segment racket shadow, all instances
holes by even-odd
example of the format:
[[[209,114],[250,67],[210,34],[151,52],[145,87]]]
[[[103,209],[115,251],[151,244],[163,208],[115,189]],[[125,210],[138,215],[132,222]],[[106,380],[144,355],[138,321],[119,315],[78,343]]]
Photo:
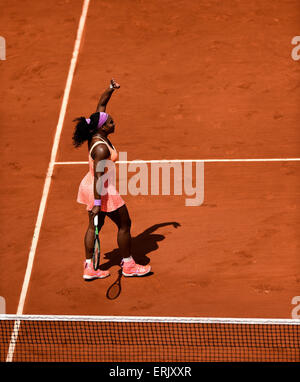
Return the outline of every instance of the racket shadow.
[[[114,300],[114,299],[118,298],[121,293],[122,288],[121,285],[122,273],[122,269],[119,269],[118,274],[117,280],[109,287],[106,293],[106,297],[110,300]]]
[[[122,271],[122,269],[119,269],[118,274],[117,280],[107,289],[106,296],[109,300],[113,300],[119,297],[121,293],[122,288],[121,285],[121,280],[123,276]],[[149,273],[143,276],[139,276],[145,278],[154,274],[153,272],[149,272]]]

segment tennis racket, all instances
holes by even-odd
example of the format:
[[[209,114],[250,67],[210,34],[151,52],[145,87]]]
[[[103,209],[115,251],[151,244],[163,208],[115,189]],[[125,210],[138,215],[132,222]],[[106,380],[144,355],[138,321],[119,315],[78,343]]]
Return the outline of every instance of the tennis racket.
[[[93,264],[94,270],[97,270],[99,268],[100,260],[100,243],[98,225],[98,216],[97,214],[94,218],[94,222],[95,236],[94,240],[93,257]]]

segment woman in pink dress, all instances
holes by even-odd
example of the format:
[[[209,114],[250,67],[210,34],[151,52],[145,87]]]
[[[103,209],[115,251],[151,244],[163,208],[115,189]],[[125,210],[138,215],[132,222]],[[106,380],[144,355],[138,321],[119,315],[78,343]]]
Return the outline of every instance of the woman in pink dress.
[[[99,278],[104,278],[109,276],[109,271],[98,270],[94,270],[92,263],[93,248],[94,240],[94,217],[98,214],[98,220],[99,232],[104,223],[105,216],[108,216],[116,225],[118,229],[117,240],[122,259],[122,272],[124,276],[142,276],[150,272],[151,268],[149,265],[143,266],[136,264],[131,255],[131,236],[130,232],[131,222],[127,208],[124,201],[117,191],[114,182],[110,181],[109,170],[102,165],[108,160],[115,162],[118,155],[116,150],[108,138],[108,135],[113,133],[115,129],[115,125],[112,117],[105,112],[107,104],[115,90],[120,88],[120,85],[113,80],[111,80],[110,88],[106,89],[100,98],[96,111],[89,118],[81,117],[76,119],[76,124],[73,136],[73,143],[76,148],[80,147],[84,142],[87,142],[89,154],[89,171],[82,180],[79,187],[77,201],[87,206],[89,222],[84,240],[86,259],[84,263],[84,268],[83,279],[88,280]]]

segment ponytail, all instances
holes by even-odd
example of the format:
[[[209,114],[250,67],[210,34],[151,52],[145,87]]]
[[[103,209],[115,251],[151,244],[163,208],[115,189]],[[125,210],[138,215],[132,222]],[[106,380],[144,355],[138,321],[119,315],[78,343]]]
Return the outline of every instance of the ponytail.
[[[85,117],[76,118],[73,122],[77,122],[76,126],[75,127],[72,139],[73,141],[73,145],[77,148],[81,146],[85,141],[89,141],[96,132],[97,130],[100,115],[98,111],[97,113],[93,113],[90,117],[90,122],[88,123]]]

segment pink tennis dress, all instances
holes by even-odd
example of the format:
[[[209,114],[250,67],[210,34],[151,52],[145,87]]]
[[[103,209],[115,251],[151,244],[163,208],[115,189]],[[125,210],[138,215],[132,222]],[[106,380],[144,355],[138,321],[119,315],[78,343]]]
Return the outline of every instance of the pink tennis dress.
[[[79,187],[77,199],[78,203],[86,204],[87,210],[91,210],[94,205],[94,162],[91,156],[91,153],[94,147],[99,144],[105,144],[108,148],[110,152],[110,156],[108,159],[114,162],[117,160],[118,154],[114,146],[112,149],[106,141],[102,140],[94,143],[90,150],[89,155],[89,171],[82,180]],[[125,202],[117,191],[114,182],[109,182],[107,178],[104,183],[104,188],[106,188],[108,192],[104,195],[101,195],[101,211],[107,212],[111,212],[119,208],[125,204]],[[108,171],[112,171],[110,168],[106,173],[107,176]]]

